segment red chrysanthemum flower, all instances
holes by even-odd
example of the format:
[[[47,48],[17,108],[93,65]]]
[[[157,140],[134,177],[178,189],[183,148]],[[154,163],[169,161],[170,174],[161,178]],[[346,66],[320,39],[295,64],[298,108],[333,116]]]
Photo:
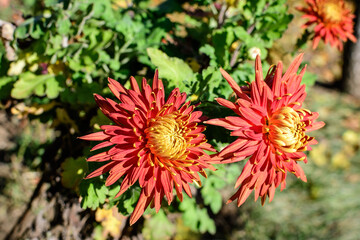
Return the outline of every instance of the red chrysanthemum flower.
[[[306,133],[320,128],[324,126],[324,122],[315,122],[319,114],[301,107],[306,95],[304,85],[300,85],[305,69],[304,67],[298,76],[297,72],[303,56],[301,53],[293,62],[286,73],[282,76],[283,64],[280,62],[269,70],[267,77],[263,80],[260,56],[256,57],[256,72],[255,81],[249,84],[248,88],[240,88],[232,78],[222,69],[222,74],[235,92],[237,99],[234,103],[224,99],[216,99],[219,104],[232,110],[239,116],[231,116],[219,119],[212,119],[205,123],[221,126],[232,131],[231,135],[239,138],[223,149],[218,155],[213,158],[213,163],[228,163],[240,161],[251,156],[245,165],[236,183],[235,188],[240,187],[236,193],[231,197],[228,203],[236,199],[239,207],[245,201],[253,190],[255,191],[255,202],[260,195],[263,205],[268,195],[270,201],[272,200],[277,187],[281,184],[281,190],[285,189],[287,172],[293,173],[299,178],[306,182],[306,176],[297,161],[308,162],[304,151],[311,150],[310,145],[318,143],[315,139],[306,135]]]
[[[311,24],[316,24],[314,30],[315,34],[313,40],[313,50],[317,47],[320,40],[321,39],[325,40],[326,45],[329,41],[332,46],[336,46],[339,50],[343,49],[342,41],[346,42],[349,39],[354,42],[356,42],[356,38],[353,34],[354,23],[353,20],[355,17],[350,10],[346,8],[343,0],[307,0],[308,7],[298,7],[298,9],[306,14],[301,17],[308,19],[308,22],[303,25],[303,28],[308,28]]]
[[[195,106],[190,106],[190,102],[185,103],[186,95],[177,88],[172,91],[166,103],[163,84],[158,78],[158,73],[156,70],[152,88],[148,85],[146,79],[142,79],[142,91],[132,76],[130,80],[132,90],[127,90],[118,82],[109,78],[109,87],[115,96],[119,99],[121,103],[117,103],[109,99],[105,99],[99,95],[95,94],[95,99],[102,112],[116,124],[100,126],[103,131],[84,136],[80,139],[95,141],[104,141],[95,146],[92,150],[113,146],[110,150],[94,155],[86,160],[90,162],[109,162],[86,177],[92,178],[108,172],[110,173],[106,180],[106,186],[112,185],[123,177],[120,190],[115,198],[122,194],[137,181],[142,189],[138,202],[130,219],[130,224],[135,223],[143,213],[150,203],[152,207],[159,211],[163,197],[166,196],[169,205],[173,199],[173,186],[178,197],[182,201],[182,189],[191,197],[191,192],[188,184],[196,181],[201,185],[198,173],[207,176],[203,169],[208,168],[215,170],[209,163],[210,157],[204,150],[215,151],[207,142],[204,134],[205,126],[199,125],[202,112],[194,110]]]

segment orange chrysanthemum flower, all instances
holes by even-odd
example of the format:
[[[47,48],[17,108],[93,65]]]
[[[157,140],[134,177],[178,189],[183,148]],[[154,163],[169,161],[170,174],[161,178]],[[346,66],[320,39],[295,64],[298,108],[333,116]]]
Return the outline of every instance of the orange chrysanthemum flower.
[[[324,126],[324,122],[315,122],[319,114],[301,107],[306,95],[304,85],[300,85],[305,69],[304,67],[298,76],[297,72],[303,56],[301,53],[293,62],[286,73],[282,76],[283,64],[280,62],[269,70],[265,80],[263,80],[261,61],[259,55],[256,59],[256,72],[255,81],[244,88],[240,88],[232,78],[222,69],[222,74],[235,92],[237,99],[235,103],[222,99],[216,99],[219,104],[232,110],[239,116],[231,116],[219,119],[212,119],[205,123],[221,126],[232,131],[231,135],[239,138],[223,149],[218,155],[213,158],[213,163],[228,163],[240,161],[251,156],[245,165],[236,183],[235,188],[240,187],[236,193],[231,197],[228,203],[236,199],[239,207],[245,201],[253,190],[255,191],[255,202],[260,195],[263,205],[268,195],[270,201],[274,198],[275,189],[281,184],[281,190],[285,189],[287,172],[293,173],[299,178],[306,182],[306,177],[298,162],[301,161],[308,162],[304,151],[311,150],[310,145],[318,143],[315,139],[306,135],[306,133],[320,128]]]
[[[91,149],[93,150],[113,146],[110,150],[94,155],[86,160],[90,162],[109,162],[86,177],[91,179],[107,172],[110,173],[106,180],[106,186],[112,185],[123,177],[120,190],[115,198],[122,194],[137,181],[142,189],[138,202],[130,219],[131,224],[135,223],[143,213],[150,203],[152,207],[159,211],[163,197],[166,196],[169,205],[173,199],[173,186],[178,197],[182,201],[182,189],[191,197],[191,192],[188,184],[196,181],[201,185],[198,173],[207,176],[203,169],[208,168],[215,170],[209,163],[210,157],[203,150],[215,151],[207,141],[203,132],[206,127],[199,125],[202,112],[194,110],[195,106],[190,106],[190,102],[185,103],[186,94],[181,92],[177,88],[172,91],[166,102],[162,80],[158,80],[158,74],[156,70],[152,88],[148,85],[146,79],[142,79],[142,91],[132,76],[130,80],[132,90],[127,90],[118,82],[109,78],[109,87],[113,93],[120,101],[120,104],[95,94],[95,99],[102,112],[116,124],[100,126],[103,131],[84,136],[80,139],[95,141],[103,141]]]
[[[342,41],[346,42],[349,39],[354,42],[356,42],[356,38],[353,34],[353,30],[354,24],[353,20],[355,17],[350,10],[346,8],[343,0],[307,0],[308,7],[300,7],[297,9],[305,13],[302,17],[308,19],[308,22],[303,25],[303,28],[306,28],[313,24],[317,24],[314,29],[315,35],[313,39],[313,50],[317,47],[320,40],[321,39],[325,40],[326,45],[329,41],[332,46],[336,46],[339,50],[343,49]]]

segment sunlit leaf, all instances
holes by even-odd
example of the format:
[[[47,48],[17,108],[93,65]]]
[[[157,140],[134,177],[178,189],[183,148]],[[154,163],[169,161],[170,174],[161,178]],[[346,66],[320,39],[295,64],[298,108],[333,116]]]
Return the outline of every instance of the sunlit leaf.
[[[143,234],[146,240],[147,239],[153,240],[162,239],[170,239],[176,230],[174,225],[170,222],[162,209],[160,209],[160,211],[150,218],[146,220],[145,225],[143,230]]]
[[[169,87],[178,87],[182,91],[186,91],[189,85],[194,76],[192,69],[182,60],[178,58],[174,57],[169,57],[163,52],[157,49],[153,48],[148,48],[147,51],[152,63],[158,68],[159,72],[159,77],[167,79],[169,82]]]
[[[25,72],[20,75],[18,81],[14,85],[14,87],[11,92],[11,97],[18,99],[23,99],[28,97],[34,93],[37,95],[41,96],[45,94],[51,99],[56,98],[58,95],[61,89],[54,75],[47,74],[45,75],[36,75],[30,72]]]

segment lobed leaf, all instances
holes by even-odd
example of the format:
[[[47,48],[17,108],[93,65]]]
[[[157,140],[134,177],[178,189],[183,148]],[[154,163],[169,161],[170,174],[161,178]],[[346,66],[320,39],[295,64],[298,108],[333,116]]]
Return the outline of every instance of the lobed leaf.
[[[27,98],[33,94],[40,96],[47,95],[48,98],[52,99],[56,98],[61,90],[59,84],[54,75],[50,74],[42,75],[36,75],[31,72],[25,72],[19,75],[19,79],[14,85],[14,87],[11,92],[11,97],[18,99],[23,99]]]
[[[194,77],[194,73],[190,67],[182,60],[178,58],[174,57],[170,57],[160,50],[153,48],[147,48],[147,52],[150,58],[152,63],[158,68],[159,72],[159,77],[169,80],[169,88],[174,87],[178,87],[182,91],[186,91],[190,85]]]

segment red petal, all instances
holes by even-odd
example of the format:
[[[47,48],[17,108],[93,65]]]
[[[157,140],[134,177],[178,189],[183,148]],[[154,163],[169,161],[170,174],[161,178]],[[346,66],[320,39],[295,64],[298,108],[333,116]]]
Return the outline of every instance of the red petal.
[[[138,85],[136,79],[132,76],[131,75],[130,80],[131,88],[136,92],[140,94],[141,93]]]
[[[248,161],[245,165],[242,171],[235,184],[235,188],[237,188],[241,185],[245,178],[246,178],[250,175],[252,168],[253,165]]]
[[[90,158],[87,159],[87,161],[92,162],[101,162],[110,160],[111,156],[106,152],[101,152],[103,153],[100,153],[90,157]]]
[[[242,95],[242,91],[238,84],[234,81],[234,80],[224,69],[220,68],[220,71],[224,78],[226,79],[230,86],[238,97],[240,97]]]
[[[123,94],[127,92],[127,91],[120,83],[113,79],[109,78],[108,79],[109,84],[108,85],[113,94],[119,99],[120,99],[120,96],[122,92]]]
[[[90,151],[94,151],[102,148],[114,145],[114,143],[107,141],[100,143],[94,146]]]
[[[109,136],[102,131],[94,133],[93,133],[80,137],[79,138],[79,139],[91,141],[101,141],[106,140]]]
[[[152,197],[146,197],[142,192],[140,195],[139,199],[135,208],[130,218],[130,225],[133,225],[142,215],[150,203],[152,199]]]

